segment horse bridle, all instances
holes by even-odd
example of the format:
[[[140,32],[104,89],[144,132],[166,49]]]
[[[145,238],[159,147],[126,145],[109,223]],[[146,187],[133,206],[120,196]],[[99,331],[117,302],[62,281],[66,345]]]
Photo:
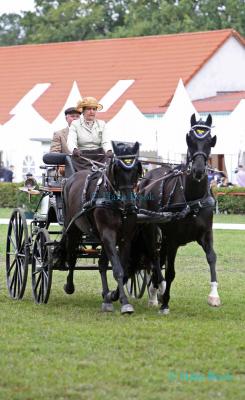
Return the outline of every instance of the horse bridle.
[[[188,149],[187,158],[187,174],[190,174],[192,171],[193,162],[197,156],[202,156],[204,157],[205,167],[205,174],[207,174],[207,172],[208,168],[207,163],[209,155],[202,151],[199,151],[195,152],[191,155]],[[210,128],[205,125],[193,125],[190,130],[198,140],[203,140],[211,132],[211,128]],[[201,133],[197,133],[199,129]],[[202,133],[204,129],[205,133]]]
[[[130,170],[134,168],[136,163],[137,161],[138,163],[138,156],[137,154],[135,155],[129,155],[119,156],[113,155],[113,157],[110,164],[111,164],[111,169],[114,182],[114,185],[110,182],[110,186],[114,188],[112,189],[117,193],[118,191],[127,189],[132,190],[136,187],[137,183],[138,182],[127,185],[117,185],[117,184],[114,173],[115,166],[118,165],[123,169],[126,170]],[[117,191],[114,186],[117,186],[119,186],[118,187]]]

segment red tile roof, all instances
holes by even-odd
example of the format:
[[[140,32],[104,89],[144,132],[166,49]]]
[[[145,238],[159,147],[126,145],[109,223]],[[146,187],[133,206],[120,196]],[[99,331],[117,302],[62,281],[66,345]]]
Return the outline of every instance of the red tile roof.
[[[198,112],[231,112],[239,103],[241,99],[245,99],[245,91],[236,91],[232,92],[218,92],[216,96],[208,98],[197,100],[193,102],[194,107],[195,107]]]
[[[133,100],[138,108],[144,113],[161,113],[169,102],[181,77],[186,85],[202,66],[231,35],[244,44],[245,40],[235,30],[227,29],[225,30],[154,36],[85,41],[4,47],[0,47],[0,123],[4,123],[10,118],[9,112],[36,83],[51,83],[50,87],[34,104],[37,111],[50,122],[54,120],[62,108],[72,87],[73,81],[76,81],[82,96],[91,95],[100,99],[119,79],[132,79],[136,80],[127,90],[111,107],[106,113],[101,113],[101,118],[107,120],[113,117],[119,110],[127,99]]]

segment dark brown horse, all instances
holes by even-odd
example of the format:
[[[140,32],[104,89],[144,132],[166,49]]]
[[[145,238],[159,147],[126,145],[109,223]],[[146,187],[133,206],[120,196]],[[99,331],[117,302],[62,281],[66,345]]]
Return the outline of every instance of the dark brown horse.
[[[65,291],[70,294],[74,292],[73,275],[77,257],[77,248],[83,235],[93,235],[103,245],[104,253],[99,263],[103,290],[102,294],[103,298],[102,311],[113,311],[112,301],[121,300],[121,313],[130,313],[134,311],[133,307],[128,301],[124,288],[124,270],[127,266],[131,242],[136,226],[136,210],[134,190],[142,173],[142,166],[138,159],[139,144],[137,141],[134,145],[112,142],[114,154],[105,168],[98,168],[97,172],[80,171],[71,176],[67,181],[64,190],[64,225],[65,229],[61,241],[60,249],[64,248],[64,257],[69,269]],[[111,263],[114,277],[118,285],[117,291],[109,292],[106,273],[108,264],[108,258]]]
[[[211,132],[212,117],[209,114],[206,121],[196,121],[195,115],[191,116],[191,128],[189,132],[186,136],[186,140],[188,148],[187,155],[187,164],[173,170],[169,167],[164,167],[153,170],[146,175],[140,186],[139,190],[142,208],[158,212],[170,211],[175,212],[188,209],[187,215],[182,219],[172,221],[164,225],[149,225],[145,226],[141,235],[141,247],[145,248],[148,257],[156,263],[165,264],[166,270],[165,276],[166,282],[166,289],[163,295],[159,299],[161,303],[160,313],[167,314],[169,311],[170,288],[175,276],[175,270],[174,265],[178,247],[186,244],[195,240],[202,247],[206,255],[207,261],[210,267],[211,279],[211,292],[208,298],[208,303],[212,306],[220,306],[220,300],[217,289],[216,266],[216,255],[213,248],[213,234],[212,229],[213,213],[215,202],[210,190],[208,183],[207,170],[207,164],[211,149],[216,143],[216,136],[212,137]],[[159,237],[159,226],[162,237],[161,239],[160,260],[157,258],[157,237]],[[142,240],[144,240],[144,246],[142,244]]]

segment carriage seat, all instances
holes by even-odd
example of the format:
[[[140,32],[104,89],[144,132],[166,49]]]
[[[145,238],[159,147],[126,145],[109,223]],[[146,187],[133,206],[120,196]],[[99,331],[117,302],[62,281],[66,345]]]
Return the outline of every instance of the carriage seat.
[[[65,178],[67,178],[72,175],[75,171],[71,160],[71,156],[69,154],[63,153],[54,152],[50,152],[43,155],[43,162],[47,165],[57,166],[61,165],[65,165]]]

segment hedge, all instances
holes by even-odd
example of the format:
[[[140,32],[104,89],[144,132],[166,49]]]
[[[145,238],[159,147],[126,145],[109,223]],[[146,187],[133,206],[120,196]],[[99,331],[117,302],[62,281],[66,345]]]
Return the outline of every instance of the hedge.
[[[218,202],[218,209],[220,213],[237,214],[245,214],[245,188],[243,187],[234,186],[232,187],[219,187],[214,189],[214,187],[212,190]],[[240,193],[244,193],[243,195]]]
[[[40,195],[30,196],[30,200],[28,194],[19,190],[20,187],[23,187],[23,183],[8,183],[0,182],[0,207],[6,207],[10,208],[21,207],[25,208],[28,211],[35,211],[35,210],[40,198]],[[218,201],[218,206],[219,212],[223,212],[233,214],[245,214],[245,187],[227,187],[213,188],[212,190],[215,196]],[[244,193],[244,195],[232,195],[232,193]],[[219,193],[224,193],[222,195]]]
[[[42,195],[34,195],[30,196],[26,193],[19,190],[19,188],[24,186],[24,184],[22,183],[7,183],[1,182],[0,185],[0,207],[13,208],[19,207],[23,208],[27,211],[35,211],[37,205],[41,196]]]

